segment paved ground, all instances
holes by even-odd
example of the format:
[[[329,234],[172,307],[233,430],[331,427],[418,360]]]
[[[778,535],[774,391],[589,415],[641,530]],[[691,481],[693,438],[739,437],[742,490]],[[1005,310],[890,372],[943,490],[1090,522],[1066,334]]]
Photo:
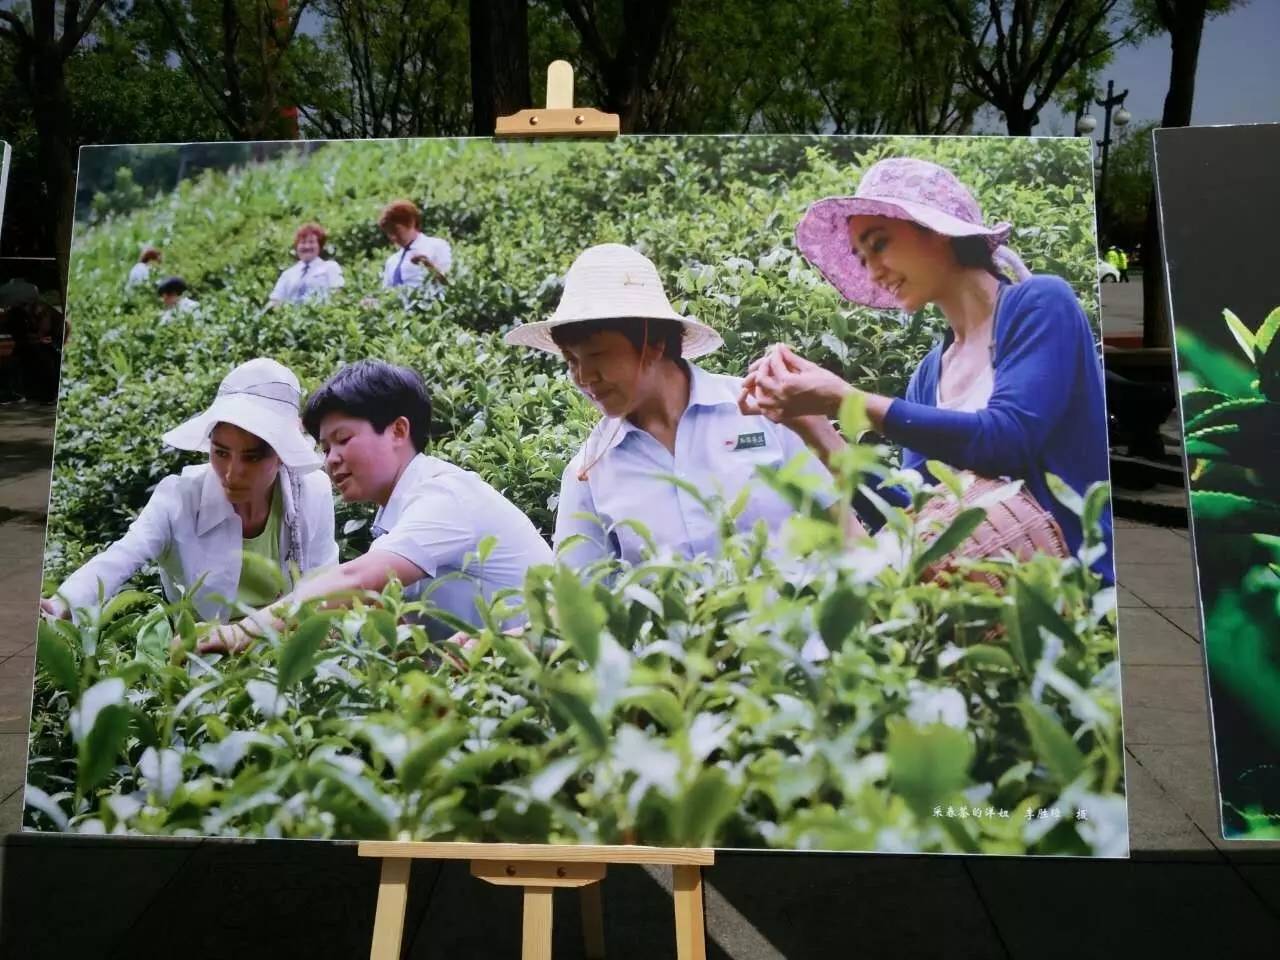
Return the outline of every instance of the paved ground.
[[[1227,843],[1219,835],[1199,630],[1187,532],[1119,521],[1117,536],[1121,612],[1120,631],[1133,861],[1107,863],[927,857],[724,855],[707,873],[708,955],[719,960],[771,960],[778,957],[939,957],[1272,956],[1280,924],[1280,845]],[[0,957],[349,957],[366,955],[376,887],[376,867],[357,858],[351,846],[301,842],[121,841],[14,835],[4,840]],[[51,408],[0,406],[0,833],[18,828],[20,812],[35,619],[50,457]],[[464,865],[422,863],[414,869],[405,957],[516,957],[520,926],[517,893],[471,880]],[[604,888],[610,957],[672,957],[668,874],[616,867]],[[556,956],[581,957],[576,899],[566,894],[557,899]]]
[[[1130,346],[1140,346],[1143,330],[1142,316],[1143,304],[1143,286],[1141,273],[1131,272],[1129,283],[1108,282],[1100,284],[1102,313],[1105,318],[1104,341]]]

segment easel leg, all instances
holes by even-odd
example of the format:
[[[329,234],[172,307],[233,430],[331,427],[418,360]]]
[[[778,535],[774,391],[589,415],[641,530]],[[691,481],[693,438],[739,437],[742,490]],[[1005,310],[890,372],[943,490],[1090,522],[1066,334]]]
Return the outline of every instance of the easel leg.
[[[585,955],[588,960],[604,960],[605,954],[604,931],[602,905],[602,883],[596,882],[580,888],[580,897]]]
[[[522,960],[551,960],[553,909],[553,887],[524,887],[523,940]]]
[[[399,960],[400,956],[409,881],[412,861],[406,858],[385,858],[382,862],[380,883],[375,918],[370,960]]]
[[[686,866],[678,865],[673,867],[673,885],[675,916],[677,955],[678,960],[705,960],[705,931],[701,869],[699,866]]]

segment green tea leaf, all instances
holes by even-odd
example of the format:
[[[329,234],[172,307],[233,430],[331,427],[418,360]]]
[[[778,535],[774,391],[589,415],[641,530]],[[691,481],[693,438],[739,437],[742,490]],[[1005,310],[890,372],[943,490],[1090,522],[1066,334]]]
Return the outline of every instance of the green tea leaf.
[[[329,631],[332,617],[328,614],[317,613],[310,616],[285,640],[280,649],[277,665],[278,677],[277,686],[280,691],[286,690],[313,672],[317,654]]]
[[[120,753],[128,736],[130,716],[128,709],[116,703],[102,708],[97,714],[92,728],[80,745],[77,783],[80,793],[90,791],[106,778],[120,758]]]
[[[1193,517],[1196,521],[1214,525],[1216,529],[1248,533],[1280,523],[1280,505],[1275,502],[1260,500],[1228,492],[1193,490],[1190,495],[1190,503]]]
[[[116,595],[103,607],[100,624],[103,627],[130,613],[146,609],[159,604],[159,598],[154,595],[138,590],[126,590]]]
[[[1230,309],[1223,309],[1223,317],[1231,333],[1251,363],[1255,361],[1255,344],[1254,335],[1236,315]]]
[[[571,645],[578,656],[594,667],[599,657],[600,633],[606,621],[605,612],[592,593],[570,568],[562,566],[557,568],[554,579],[555,618],[564,639]]]
[[[1259,355],[1265,355],[1268,351],[1272,341],[1280,330],[1280,306],[1271,311],[1260,326],[1254,337],[1254,342],[1256,350]]]
[[[960,512],[946,529],[936,537],[916,559],[914,566],[914,574],[917,578],[927,569],[944,558],[967,539],[986,518],[986,510],[979,508],[968,508]]]
[[[1043,706],[1025,700],[1016,704],[1029,733],[1035,754],[1045,765],[1060,785],[1065,786],[1074,781],[1085,769],[1085,758],[1055,716]]]
[[[865,602],[850,586],[842,584],[826,595],[822,600],[819,607],[817,617],[818,630],[823,640],[830,649],[837,649],[842,645],[853,629],[865,616]]]
[[[678,806],[676,843],[691,846],[712,846],[716,844],[718,831],[723,823],[735,811],[737,804],[737,791],[729,782],[723,770],[713,766],[701,769],[691,787],[685,792]]]
[[[73,650],[63,637],[42,618],[37,627],[37,661],[48,676],[58,688],[68,692],[73,700],[79,695],[80,683],[79,668]]]
[[[442,724],[429,731],[425,736],[410,749],[398,772],[402,788],[407,792],[419,789],[433,768],[458,744],[466,737],[467,733],[465,726],[457,724]]]
[[[1000,668],[1014,672],[1018,670],[1018,665],[1010,653],[1004,648],[986,644],[974,644],[964,648],[963,652],[965,661],[970,662],[977,666]]]
[[[939,724],[919,727],[900,717],[892,717],[887,722],[887,751],[891,783],[919,814],[952,796],[969,782],[969,770],[974,758],[974,747],[966,731]]]
[[[594,751],[601,752],[607,749],[609,738],[600,721],[594,714],[586,700],[574,692],[563,690],[556,690],[549,693],[550,703],[570,725],[578,731],[586,742]]]

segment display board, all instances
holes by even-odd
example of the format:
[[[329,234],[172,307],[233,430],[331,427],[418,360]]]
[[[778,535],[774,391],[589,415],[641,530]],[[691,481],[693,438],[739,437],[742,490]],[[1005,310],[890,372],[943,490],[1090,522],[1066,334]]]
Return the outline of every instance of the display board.
[[[1274,279],[1275,255],[1274,225],[1280,213],[1280,189],[1274,179],[1274,158],[1280,146],[1280,124],[1159,130],[1155,136],[1155,155],[1170,307],[1175,338],[1198,596],[1207,666],[1223,835],[1231,839],[1280,839],[1280,654],[1280,401],[1280,291]]]
[[[6,142],[0,140],[0,238],[3,234],[5,201],[7,194],[7,182],[11,158],[11,146]]]
[[[1086,141],[1024,138],[684,137],[582,143],[443,140],[84,148],[69,292],[78,332],[67,346],[57,427],[26,799],[28,828],[87,833],[618,844],[755,849],[1126,856],[1127,830],[1090,152]]]

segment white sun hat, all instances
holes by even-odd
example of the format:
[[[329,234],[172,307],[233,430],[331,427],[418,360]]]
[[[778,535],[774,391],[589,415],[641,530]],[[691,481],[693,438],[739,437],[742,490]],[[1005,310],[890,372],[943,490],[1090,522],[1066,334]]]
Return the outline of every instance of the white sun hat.
[[[163,435],[162,442],[179,449],[208,453],[211,433],[219,422],[229,423],[259,437],[269,445],[287,468],[301,472],[319,468],[323,462],[310,438],[303,433],[299,412],[302,393],[298,379],[286,366],[268,358],[255,358],[236,367],[223,379],[213,402],[205,411],[187,420]]]
[[[529,347],[560,355],[550,331],[557,326],[591,320],[631,318],[667,319],[679,322],[683,327],[682,356],[691,359],[710,353],[723,344],[723,338],[710,326],[677,313],[668,299],[656,268],[647,257],[622,244],[608,243],[589,247],[577,257],[566,274],[560,302],[549,319],[519,325],[507,333],[504,339],[509,344]]]

